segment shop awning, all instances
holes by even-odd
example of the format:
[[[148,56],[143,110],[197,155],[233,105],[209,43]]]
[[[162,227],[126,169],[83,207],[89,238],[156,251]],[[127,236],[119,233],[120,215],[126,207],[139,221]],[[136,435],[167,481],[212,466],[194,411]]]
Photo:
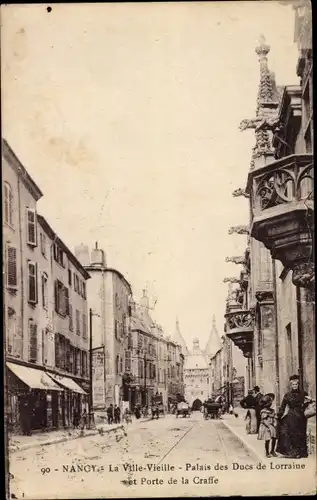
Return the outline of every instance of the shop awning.
[[[13,363],[7,362],[6,365],[18,378],[30,388],[33,389],[49,390],[56,391],[63,391],[63,389],[56,384],[46,373],[42,370],[20,365]]]
[[[64,377],[56,374],[51,374],[50,372],[49,376],[58,383],[62,385],[65,388],[77,393],[86,395],[87,393],[72,379],[68,377]]]

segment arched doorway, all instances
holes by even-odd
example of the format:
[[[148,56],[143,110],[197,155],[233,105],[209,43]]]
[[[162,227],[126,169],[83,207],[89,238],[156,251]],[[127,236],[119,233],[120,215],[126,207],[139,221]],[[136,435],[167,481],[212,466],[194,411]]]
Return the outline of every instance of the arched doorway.
[[[200,399],[195,399],[192,405],[192,411],[200,411],[202,404],[202,403]]]

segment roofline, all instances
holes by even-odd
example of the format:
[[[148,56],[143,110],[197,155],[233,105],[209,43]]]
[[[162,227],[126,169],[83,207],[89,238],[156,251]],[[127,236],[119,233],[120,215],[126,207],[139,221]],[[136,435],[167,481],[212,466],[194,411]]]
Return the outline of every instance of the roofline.
[[[91,277],[89,273],[86,270],[80,263],[73,253],[69,249],[64,242],[60,239],[56,233],[52,228],[47,221],[42,215],[38,214],[37,219],[39,223],[42,227],[52,239],[55,243],[59,244],[68,256],[70,260],[86,279],[90,279]]]
[[[132,288],[130,284],[126,279],[123,274],[119,271],[113,268],[111,268],[104,266],[97,266],[90,265],[86,266],[83,266],[86,271],[90,272],[94,271],[105,272],[112,272],[116,274],[122,281],[124,281],[131,295],[133,294],[132,292]]]
[[[43,193],[28,172],[21,162],[8,143],[3,137],[2,139],[2,146],[3,156],[16,171],[17,173],[22,179],[26,187],[37,201],[43,196]]]

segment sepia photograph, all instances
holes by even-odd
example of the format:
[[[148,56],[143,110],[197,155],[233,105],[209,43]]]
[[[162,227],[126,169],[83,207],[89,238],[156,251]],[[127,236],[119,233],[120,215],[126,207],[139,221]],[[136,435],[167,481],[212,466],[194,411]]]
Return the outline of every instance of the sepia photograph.
[[[316,495],[316,331],[315,319],[312,5],[309,0],[130,2],[7,4],[1,6],[1,65],[4,409],[6,499],[37,500],[302,495]]]

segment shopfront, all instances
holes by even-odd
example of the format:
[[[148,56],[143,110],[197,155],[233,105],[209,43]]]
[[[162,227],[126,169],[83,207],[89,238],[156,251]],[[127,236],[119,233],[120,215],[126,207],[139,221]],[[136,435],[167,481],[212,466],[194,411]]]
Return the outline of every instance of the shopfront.
[[[59,409],[58,421],[59,427],[71,427],[74,423],[74,418],[76,415],[79,419],[82,414],[83,410],[87,405],[87,392],[75,382],[72,378],[66,377],[53,373],[48,373],[49,377],[63,389],[63,393],[60,393],[58,405]]]
[[[56,410],[52,407],[52,400],[64,390],[58,385],[42,370],[9,362],[7,364],[7,382],[6,415],[8,427],[11,432],[16,433],[30,434],[33,431],[39,431],[47,429],[52,429],[55,427],[54,422],[56,422]]]

